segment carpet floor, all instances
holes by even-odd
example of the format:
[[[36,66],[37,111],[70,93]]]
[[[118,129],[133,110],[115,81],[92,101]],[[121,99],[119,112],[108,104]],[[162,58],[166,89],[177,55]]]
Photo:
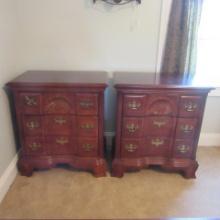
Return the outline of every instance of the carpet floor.
[[[35,172],[31,178],[23,177],[18,175],[2,203],[0,205],[0,218],[51,218],[73,218],[77,219],[82,218],[86,219],[97,218],[107,219],[108,218],[154,218],[177,217],[220,217],[220,148],[215,147],[211,148],[200,147],[198,151],[198,159],[200,166],[197,172],[197,179],[193,180],[186,180],[181,175],[173,173],[166,173],[156,169],[146,169],[139,172],[130,173],[126,173],[123,178],[113,178],[109,176],[102,178],[95,178],[89,173],[85,172],[73,171],[70,169],[58,168],[46,171]]]

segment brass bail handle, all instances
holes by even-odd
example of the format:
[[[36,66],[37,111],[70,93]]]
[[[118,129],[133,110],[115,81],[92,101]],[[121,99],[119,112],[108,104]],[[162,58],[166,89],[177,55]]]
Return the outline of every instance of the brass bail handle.
[[[128,103],[128,108],[133,110],[137,110],[141,107],[141,103],[137,102],[134,100],[133,101]]]
[[[128,124],[127,126],[127,130],[131,133],[132,133],[136,132],[139,128],[139,126],[134,124]]]
[[[26,105],[31,106],[36,106],[37,104],[37,102],[36,97],[32,96],[25,96],[24,99],[25,97],[25,101]]]

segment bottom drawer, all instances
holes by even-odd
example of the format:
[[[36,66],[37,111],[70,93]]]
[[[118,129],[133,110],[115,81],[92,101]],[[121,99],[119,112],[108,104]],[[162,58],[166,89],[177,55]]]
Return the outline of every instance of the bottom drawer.
[[[43,138],[39,137],[25,137],[24,141],[24,145],[22,149],[24,154],[33,155],[45,155],[46,153],[46,148]]]
[[[122,139],[121,144],[121,156],[127,158],[132,158],[141,156],[142,151],[141,149],[143,148],[144,142],[143,140],[131,139]]]
[[[76,149],[75,146],[76,145],[75,142],[76,142],[72,137],[68,136],[49,136],[45,138],[46,144],[48,151],[49,154],[54,155],[71,154],[75,154]]]
[[[152,156],[165,157],[169,156],[171,144],[171,140],[169,138],[161,137],[150,137],[146,138],[144,146],[144,154],[147,156]]]
[[[177,139],[176,141],[175,139],[174,145],[174,149],[173,147],[174,153],[173,157],[187,158],[191,158],[193,155],[194,144],[193,141],[189,140],[185,140]]]
[[[97,138],[79,138],[77,142],[77,154],[78,156],[87,157],[96,157],[98,154],[98,142]]]

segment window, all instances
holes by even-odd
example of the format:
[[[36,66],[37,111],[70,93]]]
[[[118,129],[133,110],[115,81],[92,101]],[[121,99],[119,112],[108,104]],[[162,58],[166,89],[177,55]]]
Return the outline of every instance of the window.
[[[204,0],[204,2],[201,20],[198,37],[198,53],[197,62],[196,81],[211,82],[215,84],[219,81],[220,83],[220,23],[219,25],[220,19],[220,0]]]

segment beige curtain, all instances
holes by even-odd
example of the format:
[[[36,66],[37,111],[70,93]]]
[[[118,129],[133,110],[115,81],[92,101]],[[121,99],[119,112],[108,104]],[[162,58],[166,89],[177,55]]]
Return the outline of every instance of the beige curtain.
[[[167,34],[164,51],[162,64],[161,69],[161,73],[164,74],[183,76],[185,77],[194,75],[196,70],[196,65],[197,43],[198,29],[201,15],[202,7],[203,0],[173,0],[170,15]]]

